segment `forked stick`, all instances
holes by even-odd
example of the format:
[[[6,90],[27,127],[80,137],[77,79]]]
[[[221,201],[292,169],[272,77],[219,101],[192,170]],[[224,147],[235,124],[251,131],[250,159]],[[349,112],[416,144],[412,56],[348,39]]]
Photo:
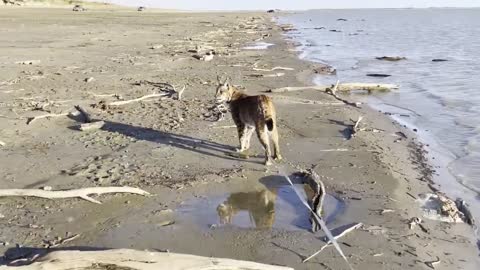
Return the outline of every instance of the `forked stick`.
[[[129,100],[112,102],[107,105],[109,106],[120,106],[135,102],[136,102],[151,98],[168,96],[168,94],[166,93],[158,93],[156,94],[151,94],[147,95],[134,99]]]
[[[333,237],[336,240],[342,237],[352,231],[359,228],[364,225],[361,223],[353,223],[353,224],[339,234]],[[329,240],[322,248],[307,258],[302,261],[304,263],[308,261],[316,256],[323,251],[327,247],[332,245],[332,242]]]
[[[87,195],[94,194],[121,193],[128,193],[141,195],[145,196],[150,194],[145,191],[138,188],[128,187],[93,187],[91,188],[86,188],[70,190],[64,190],[52,191],[36,189],[0,189],[0,197],[35,197],[51,199],[74,198],[80,198],[88,201],[94,203],[101,204],[101,202],[94,199]]]

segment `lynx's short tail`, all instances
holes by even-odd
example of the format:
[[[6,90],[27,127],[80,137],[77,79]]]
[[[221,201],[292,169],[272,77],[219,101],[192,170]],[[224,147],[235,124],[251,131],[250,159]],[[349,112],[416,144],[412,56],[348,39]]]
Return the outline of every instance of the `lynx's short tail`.
[[[275,114],[273,105],[271,100],[269,97],[261,95],[262,100],[261,105],[262,103],[263,114],[265,119],[265,123],[267,127],[268,131],[272,131],[274,128],[275,122]]]

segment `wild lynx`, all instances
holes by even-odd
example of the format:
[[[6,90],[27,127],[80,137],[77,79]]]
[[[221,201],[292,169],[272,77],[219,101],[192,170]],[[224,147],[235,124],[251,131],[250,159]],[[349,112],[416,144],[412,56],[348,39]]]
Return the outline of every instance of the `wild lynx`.
[[[278,135],[275,109],[271,98],[264,95],[250,96],[244,93],[231,85],[227,79],[222,83],[218,77],[219,86],[217,88],[215,98],[217,103],[221,103],[225,102],[229,104],[232,116],[238,131],[240,146],[239,152],[244,153],[250,148],[250,140],[255,129],[260,142],[265,150],[265,165],[272,165],[269,137],[272,139],[274,148],[274,160],[282,160],[280,152],[278,140]]]

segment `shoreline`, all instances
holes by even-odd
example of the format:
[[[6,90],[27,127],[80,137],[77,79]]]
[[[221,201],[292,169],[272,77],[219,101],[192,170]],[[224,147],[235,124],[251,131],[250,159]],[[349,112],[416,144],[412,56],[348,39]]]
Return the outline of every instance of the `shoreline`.
[[[198,215],[215,215],[217,207],[209,198],[224,199],[240,193],[257,195],[259,191],[277,192],[277,205],[297,204],[278,190],[286,184],[277,171],[278,167],[264,168],[261,156],[246,160],[231,158],[228,154],[238,142],[230,116],[218,123],[208,120],[216,75],[225,72],[251,94],[263,93],[269,89],[308,83],[314,63],[299,60],[277,26],[263,13],[198,13],[186,18],[179,14],[153,14],[147,17],[121,11],[92,16],[82,13],[89,20],[72,19],[71,12],[44,10],[46,15],[38,15],[38,11],[17,9],[17,13],[5,15],[33,26],[32,17],[41,16],[45,25],[34,29],[26,28],[15,33],[6,31],[7,39],[0,43],[1,48],[9,51],[0,60],[8,69],[0,80],[12,82],[1,86],[2,104],[0,114],[8,120],[0,122],[0,140],[7,142],[0,152],[0,163],[6,166],[0,173],[3,188],[39,188],[50,185],[54,189],[68,189],[92,186],[125,185],[137,186],[157,195],[148,198],[123,195],[98,197],[104,205],[93,207],[90,203],[74,200],[55,201],[17,198],[0,199],[0,211],[9,222],[1,225],[3,246],[0,253],[18,251],[13,244],[36,248],[41,247],[42,240],[69,233],[81,234],[80,238],[60,248],[88,247],[154,249],[208,256],[242,259],[305,269],[318,266],[348,269],[336,252],[331,248],[307,264],[301,264],[302,257],[311,254],[324,244],[321,233],[313,234],[305,230],[242,228],[217,224],[218,220],[198,221]],[[332,229],[353,222],[362,222],[364,226],[341,239],[342,248],[356,269],[403,269],[408,266],[429,269],[424,263],[443,256],[438,269],[451,269],[454,265],[473,270],[478,262],[467,224],[448,225],[424,219],[428,233],[408,226],[408,219],[422,216],[418,205],[406,192],[416,195],[430,189],[417,180],[418,172],[409,158],[411,137],[394,144],[395,132],[404,130],[382,114],[368,108],[356,109],[343,106],[308,105],[292,102],[299,97],[314,100],[333,101],[332,96],[308,90],[274,96],[279,116],[279,130],[285,161],[280,165],[291,174],[313,166],[325,182],[328,193],[342,200],[346,208],[327,225]],[[72,103],[83,105],[97,118],[108,122],[106,129],[85,133],[69,128],[79,124],[75,119],[54,118],[25,125],[24,118],[42,112],[29,110],[30,100],[41,102],[46,98],[57,103],[50,108],[54,114],[68,111]],[[139,102],[120,108],[102,109],[101,101],[111,102],[115,97],[98,98],[98,95],[119,95],[126,99],[151,94],[155,89],[140,82],[147,80],[188,86],[183,101],[167,99]],[[360,115],[364,115],[363,128],[384,130],[380,133],[361,131],[351,140],[344,139],[344,128]],[[252,76],[256,65],[264,69],[282,65],[295,69],[275,78]],[[209,62],[197,61],[189,51],[197,46],[214,48],[219,55]],[[243,50],[246,44],[260,41],[277,44],[265,50]],[[41,59],[38,66],[21,66],[15,61]],[[258,213],[250,204],[238,204],[239,212]],[[296,219],[296,215],[284,217],[281,209],[276,208],[278,223],[285,218]],[[262,152],[255,138],[251,150],[257,154]],[[163,216],[165,210],[174,214],[172,225],[164,225],[173,218]],[[105,27],[104,22],[115,20],[116,28]],[[32,45],[29,40],[39,32],[42,36]],[[22,47],[11,46],[18,39],[22,40]],[[68,42],[54,37],[69,36]],[[136,25],[144,26],[140,33]],[[55,57],[45,54],[55,51]],[[199,211],[197,204],[207,210]]]
[[[410,132],[410,136],[414,136],[418,139],[420,147],[419,151],[423,151],[432,175],[423,178],[432,185],[432,191],[435,192],[438,190],[452,199],[459,199],[466,200],[476,220],[480,220],[480,209],[475,209],[471,208],[478,202],[478,192],[473,188],[467,186],[462,183],[462,179],[456,176],[451,170],[450,166],[458,157],[446,147],[441,145],[433,135],[427,131],[422,130],[422,128],[401,117],[393,115],[384,115],[393,120]],[[385,112],[389,110],[385,107],[396,105],[390,103],[388,106],[376,104],[375,103],[381,100],[374,97],[363,97],[351,95],[348,97],[355,101],[362,102],[368,106],[371,110]],[[331,63],[321,59],[306,59],[309,52],[308,47],[308,43],[303,43],[297,40],[301,47],[298,51],[298,57],[303,60],[331,67]],[[474,231],[475,236],[480,239],[480,233],[478,229],[478,223],[476,221]],[[314,78],[311,83],[318,84]],[[407,109],[399,107],[399,109],[404,111]],[[287,32],[286,37],[291,39]],[[317,78],[323,75],[316,75]],[[465,9],[472,9],[470,8],[462,8]]]

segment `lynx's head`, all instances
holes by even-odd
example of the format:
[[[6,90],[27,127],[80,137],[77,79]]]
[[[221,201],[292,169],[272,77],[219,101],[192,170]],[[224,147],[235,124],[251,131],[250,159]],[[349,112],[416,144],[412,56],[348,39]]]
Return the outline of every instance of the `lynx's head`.
[[[221,81],[220,77],[217,77],[218,83],[215,96],[215,102],[218,104],[228,102],[226,103],[230,102],[234,93],[234,89],[231,85],[229,81],[229,78],[225,79],[225,81]]]

